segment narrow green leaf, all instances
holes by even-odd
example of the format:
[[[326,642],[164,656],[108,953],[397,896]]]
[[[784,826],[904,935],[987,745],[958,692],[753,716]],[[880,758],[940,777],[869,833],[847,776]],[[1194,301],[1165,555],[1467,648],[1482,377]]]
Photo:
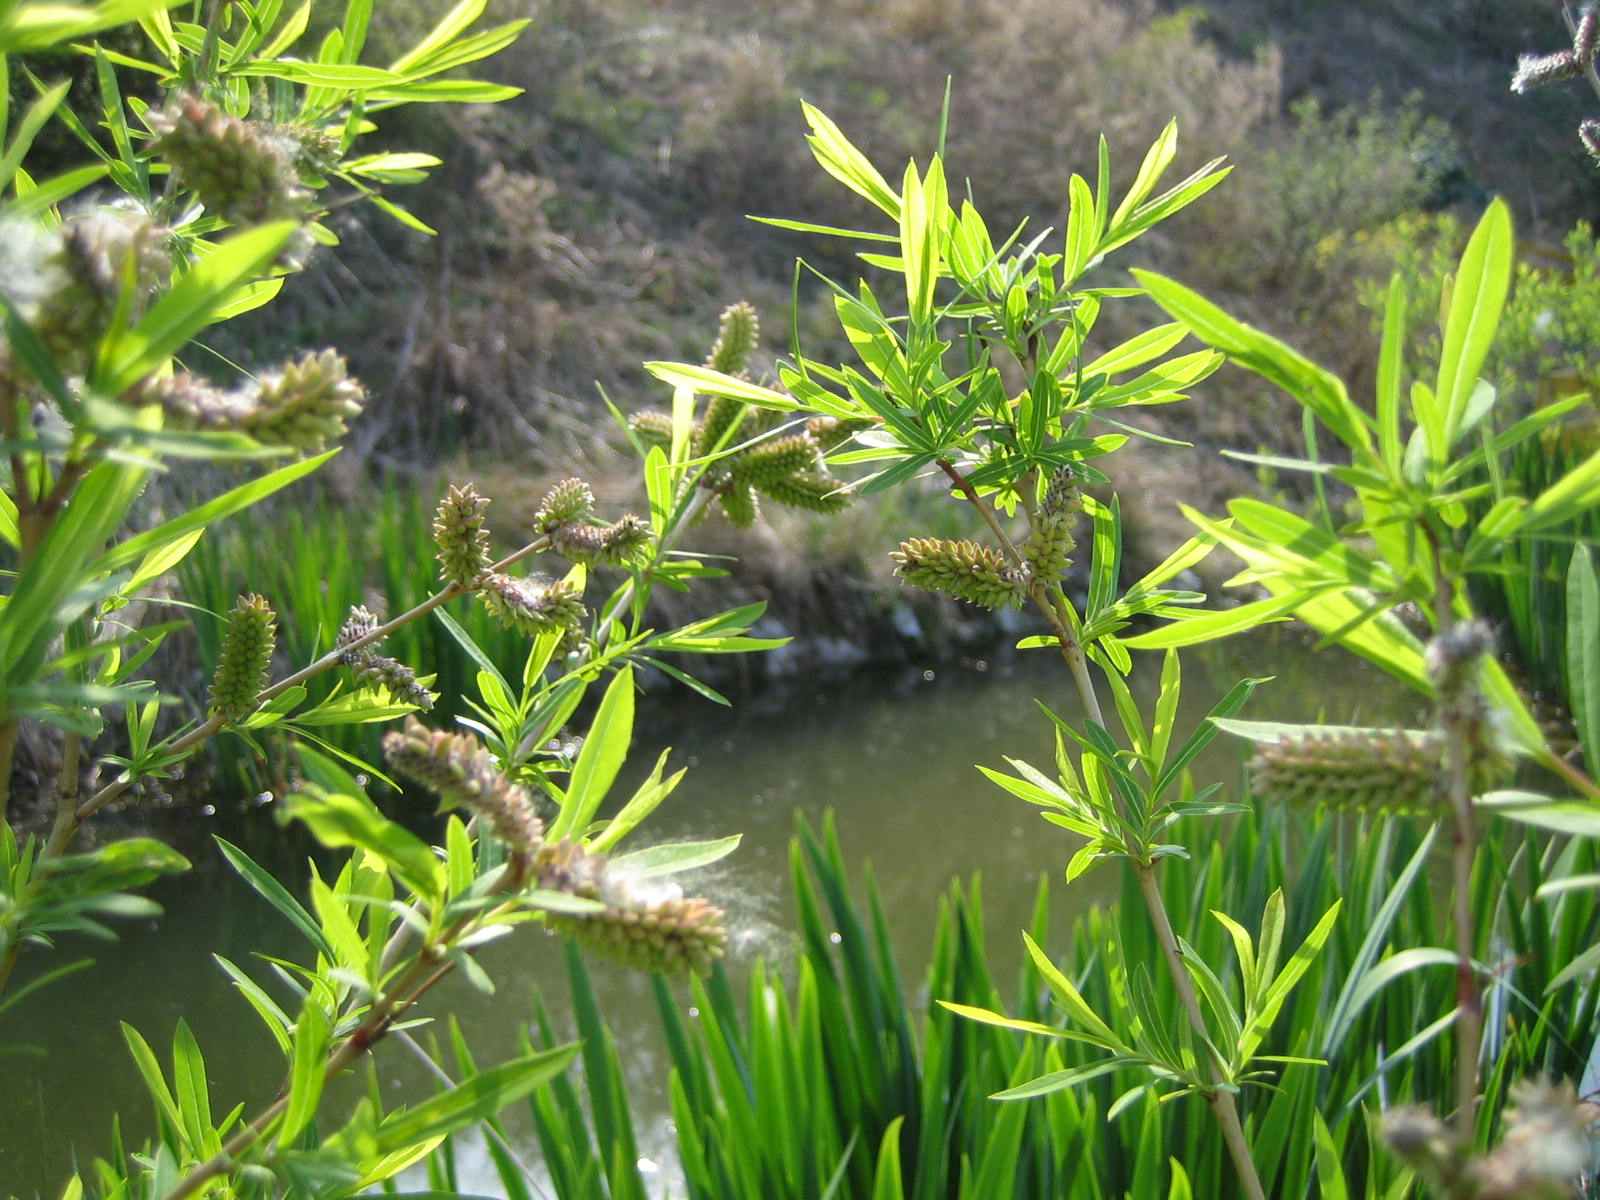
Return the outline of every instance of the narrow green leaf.
[[[125,1022],[120,1022],[125,1040],[131,1052],[147,1090],[155,1102],[158,1114],[176,1131],[183,1129],[183,1118],[155,1055],[146,1041],[134,1027]]]
[[[1069,208],[1065,238],[1065,255],[1061,268],[1062,285],[1069,288],[1090,265],[1098,238],[1099,224],[1093,195],[1086,180],[1074,172],[1069,182]]]
[[[437,231],[403,207],[376,193],[367,195],[367,200],[380,211],[401,225],[414,231],[430,237],[437,235]]]
[[[485,12],[487,0],[460,0],[432,29],[409,50],[391,64],[390,71],[397,73],[405,73],[426,65],[428,61],[458,39]]]
[[[1176,155],[1177,143],[1177,123],[1173,121],[1166,126],[1147,152],[1134,181],[1110,220],[1109,233],[1113,238],[1124,221],[1149,195]]]
[[[904,1188],[901,1171],[900,1145],[901,1127],[904,1121],[904,1116],[896,1116],[888,1125],[880,1144],[874,1176],[871,1200],[905,1200]]]
[[[179,1125],[189,1146],[190,1153],[198,1157],[214,1154],[216,1135],[211,1127],[211,1091],[206,1080],[205,1054],[200,1053],[200,1046],[188,1022],[178,1017],[178,1026],[173,1031],[173,1095],[178,1103]]]
[[[1400,276],[1397,272],[1391,279],[1384,310],[1384,320],[1376,382],[1376,412],[1380,456],[1390,473],[1397,478],[1401,475],[1403,448],[1400,423],[1400,404],[1403,382],[1405,330],[1405,288]]]
[[[1574,722],[1590,773],[1600,772],[1600,641],[1595,640],[1594,631],[1600,628],[1600,578],[1597,574],[1590,545],[1580,542],[1575,549],[1569,564],[1566,582],[1567,612],[1566,664],[1567,684],[1573,710]]]
[[[1524,517],[1524,530],[1535,531],[1566,524],[1579,514],[1600,505],[1600,450],[1597,450],[1545,490],[1529,504]]]
[[[809,103],[802,102],[802,110],[811,131],[807,139],[818,162],[826,172],[873,204],[895,221],[900,219],[900,198],[871,163],[849,140],[832,120]]]
[[[752,404],[759,407],[783,411],[795,410],[799,405],[793,398],[744,380],[707,368],[687,364],[653,361],[644,364],[645,369],[657,378],[674,387],[684,387],[698,394],[722,396]]]
[[[1094,1011],[1079,992],[1028,934],[1024,932],[1023,936],[1030,957],[1041,977],[1072,1020],[1083,1026],[1090,1036],[1108,1047],[1120,1047],[1121,1043],[1111,1029]]]
[[[220,955],[213,955],[214,959],[255,1010],[266,1028],[276,1041],[286,1059],[291,1055],[291,1040],[289,1034],[293,1024],[287,1014],[269,994],[234,963]]]
[[[719,861],[735,850],[740,842],[742,835],[732,835],[724,838],[687,842],[663,844],[622,855],[612,860],[611,865],[636,877],[645,878],[690,870]]]
[[[561,812],[551,826],[548,836],[553,841],[569,836],[581,837],[593,819],[622,766],[632,739],[635,702],[635,685],[631,666],[624,666],[608,687],[574,766]]]
[[[377,1146],[386,1154],[414,1146],[427,1140],[455,1133],[491,1116],[563,1072],[578,1053],[579,1043],[575,1043],[527,1055],[481,1072],[462,1083],[410,1109],[394,1113],[382,1121],[376,1131]]]
[[[1467,425],[1465,418],[1478,375],[1494,337],[1511,282],[1513,238],[1509,208],[1501,198],[1491,202],[1474,231],[1458,267],[1450,295],[1449,312],[1444,330],[1435,394],[1445,413],[1444,444],[1434,446],[1434,457],[1443,462]]]
[[[243,879],[278,911],[295,925],[317,951],[330,960],[334,957],[333,949],[316,921],[306,909],[302,907],[274,876],[256,864],[237,847],[219,837],[215,839],[225,857]]]
[[[71,81],[63,81],[41,94],[26,111],[16,128],[10,143],[0,155],[0,193],[9,188],[34,139],[71,88]]]
[[[1342,381],[1278,340],[1234,318],[1193,291],[1165,277],[1137,269],[1133,273],[1155,302],[1204,342],[1226,353],[1230,358],[1283,388],[1308,408],[1345,444],[1356,451],[1370,450],[1370,436],[1361,410],[1349,399]]]
[[[1198,611],[1194,614],[1174,618],[1168,623],[1144,633],[1122,639],[1124,645],[1133,649],[1162,650],[1203,643],[1254,629],[1269,623],[1287,619],[1301,603],[1300,593],[1288,593],[1254,601],[1229,609],[1217,611]]]
[[[1343,1156],[1334,1141],[1325,1119],[1320,1112],[1313,1110],[1312,1114],[1317,1178],[1323,1200],[1349,1200],[1349,1190],[1343,1167]]]
[[[277,1133],[279,1149],[288,1149],[314,1117],[321,1101],[325,1076],[325,1061],[329,1045],[329,1023],[319,992],[313,988],[307,995],[294,1028],[290,1067],[287,1107]]]

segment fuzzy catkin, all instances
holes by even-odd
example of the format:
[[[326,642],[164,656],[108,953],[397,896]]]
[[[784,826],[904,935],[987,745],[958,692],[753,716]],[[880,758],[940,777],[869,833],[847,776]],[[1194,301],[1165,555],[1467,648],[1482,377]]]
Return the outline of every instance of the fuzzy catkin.
[[[481,816],[509,850],[531,857],[542,843],[543,826],[525,789],[507,779],[497,768],[492,754],[470,734],[432,730],[410,717],[402,730],[387,734],[382,741],[386,758],[396,772],[436,793],[443,807],[459,807]]]
[[[414,670],[396,659],[376,652],[376,642],[354,645],[376,631],[379,625],[378,618],[363,606],[352,606],[335,644],[340,648],[340,661],[349,668],[355,681],[362,686],[383,689],[392,701],[409,705],[425,711],[432,709],[437,698],[419,682]]]
[[[648,547],[651,536],[650,528],[641,518],[627,513],[611,526],[594,526],[575,522],[551,530],[551,543],[554,550],[572,562],[622,565],[636,560]]]

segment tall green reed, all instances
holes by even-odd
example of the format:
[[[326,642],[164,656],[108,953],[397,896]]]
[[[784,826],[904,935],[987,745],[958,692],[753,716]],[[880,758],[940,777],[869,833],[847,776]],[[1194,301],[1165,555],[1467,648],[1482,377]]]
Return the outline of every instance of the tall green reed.
[[[960,1019],[930,996],[1007,1010],[1042,1027],[1056,1016],[1049,974],[1030,956],[1009,981],[992,966],[979,883],[953,886],[938,908],[928,966],[919,979],[902,978],[870,877],[857,897],[830,819],[818,836],[802,823],[790,856],[798,954],[785,979],[757,960],[740,981],[721,965],[687,994],[656,978],[657,1017],[667,1052],[673,1165],[642,1171],[637,1095],[650,1081],[620,1055],[602,994],[577,955],[568,960],[575,1026],[558,1030],[541,1008],[527,1049],[552,1047],[574,1033],[585,1042],[585,1076],[556,1078],[530,1096],[525,1120],[539,1156],[498,1123],[486,1148],[506,1196],[534,1196],[544,1181],[559,1200],[685,1194],[694,1200],[753,1195],[779,1200],[978,1200],[982,1197],[1151,1200],[1228,1194],[1232,1169],[1201,1111],[1161,1105],[1138,1087],[1143,1071],[1132,1065],[1101,1072],[1093,1046]],[[1367,1109],[1378,1099],[1391,1107],[1433,1096],[1451,1080],[1454,1057],[1437,1019],[1455,999],[1447,906],[1438,904],[1442,846],[1436,830],[1421,823],[1384,823],[1306,813],[1248,815],[1211,836],[1163,877],[1169,905],[1259,920],[1280,878],[1293,879],[1287,913],[1318,913],[1342,896],[1352,919],[1340,923],[1275,1024],[1265,1053],[1311,1060],[1285,1065],[1280,1085],[1247,1110],[1257,1163],[1271,1195],[1389,1196],[1403,1188],[1410,1174],[1374,1147]],[[1569,1075],[1581,1069],[1600,991],[1593,976],[1552,985],[1571,951],[1596,936],[1600,903],[1588,892],[1550,908],[1535,895],[1551,878],[1596,865],[1593,843],[1516,835],[1491,840],[1473,892],[1483,931],[1482,959],[1495,972],[1488,1005],[1495,1066],[1486,1079],[1485,1137],[1512,1081],[1529,1074]],[[1048,888],[1041,882],[1029,933],[1098,1013],[1153,1020],[1175,1003],[1161,979],[1136,971],[1159,946],[1151,927],[1121,916],[1142,903],[1131,879],[1120,903],[1052,928]],[[1200,925],[1192,947],[1210,961],[1227,960],[1235,945],[1223,922]],[[447,1191],[463,1182],[455,1153],[430,1160],[429,1185]],[[1080,1086],[1028,1095],[1027,1081],[1061,1071],[1078,1075]],[[1324,1126],[1320,1156],[1296,1144],[1319,1112]],[[1284,941],[1295,944],[1310,930],[1290,915]],[[1527,936],[1528,954],[1512,957],[1505,948]]]

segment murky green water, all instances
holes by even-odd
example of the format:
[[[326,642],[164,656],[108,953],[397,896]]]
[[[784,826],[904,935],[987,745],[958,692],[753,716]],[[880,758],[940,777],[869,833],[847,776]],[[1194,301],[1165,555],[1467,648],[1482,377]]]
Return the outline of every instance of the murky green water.
[[[831,808],[847,858],[859,866],[870,860],[904,964],[915,979],[930,944],[933,912],[950,879],[982,872],[990,937],[998,955],[1014,954],[1040,872],[1057,873],[1076,846],[1070,837],[982,778],[973,763],[1003,767],[1007,755],[1049,765],[1050,729],[1032,700],[1036,694],[1071,719],[1077,708],[1054,662],[1041,655],[1010,662],[981,662],[788,689],[724,710],[677,689],[647,697],[636,759],[641,768],[666,744],[689,777],[643,833],[654,841],[744,833],[740,851],[691,883],[728,909],[736,964],[761,954],[781,962],[789,952],[788,846],[797,810],[815,823]],[[153,891],[167,911],[160,923],[124,928],[117,944],[74,942],[24,959],[33,971],[89,955],[97,964],[25,1001],[0,1023],[0,1194],[56,1196],[77,1152],[86,1161],[108,1144],[113,1117],[120,1115],[129,1142],[142,1141],[151,1116],[117,1023],[127,1020],[163,1054],[180,1015],[194,1028],[210,1064],[214,1106],[259,1105],[278,1087],[278,1059],[254,1015],[210,957],[221,953],[266,979],[254,953],[300,957],[291,928],[233,876],[209,841],[219,831],[279,872],[303,874],[308,846],[261,811],[237,812],[219,802],[217,815],[184,817],[159,831],[195,859],[196,870]],[[1411,716],[1412,702],[1383,676],[1336,652],[1311,654],[1304,642],[1279,635],[1185,657],[1192,722],[1240,676],[1277,676],[1256,696],[1247,716],[1346,722]],[[484,960],[499,989],[487,999],[458,989],[440,996],[434,1010],[455,1003],[481,1063],[513,1054],[537,989],[560,1021],[566,1004],[558,947],[536,934],[509,939]],[[596,971],[643,1112],[663,1113],[665,1086],[648,985],[623,971]],[[383,1084],[399,1096],[423,1086],[425,1071],[401,1044],[381,1047]],[[1233,778],[1238,749],[1220,745],[1199,769]],[[1095,901],[1093,878],[1069,896],[1056,889],[1063,912]],[[1160,662],[1147,656],[1137,677],[1147,691]],[[645,1153],[665,1153],[659,1119]]]

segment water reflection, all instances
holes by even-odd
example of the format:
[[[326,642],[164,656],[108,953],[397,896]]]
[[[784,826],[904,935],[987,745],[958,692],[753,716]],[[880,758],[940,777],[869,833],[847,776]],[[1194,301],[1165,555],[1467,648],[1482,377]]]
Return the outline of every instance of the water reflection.
[[[1037,694],[1066,718],[1077,719],[1076,702],[1053,661],[1036,652],[1030,657],[953,665],[788,689],[724,710],[674,689],[646,698],[636,758],[640,773],[665,744],[689,776],[645,832],[655,841],[744,833],[740,851],[690,883],[729,910],[735,962],[761,955],[781,964],[789,959],[788,846],[797,810],[816,824],[830,808],[859,883],[871,865],[908,979],[917,979],[931,943],[933,913],[951,878],[982,873],[990,940],[1008,975],[1040,873],[1057,874],[1075,847],[1070,837],[982,778],[973,763],[1004,769],[1006,755],[1049,766],[1051,729],[1032,699]],[[168,911],[161,924],[126,928],[119,944],[75,944],[24,959],[35,971],[89,954],[98,964],[26,1002],[5,1018],[0,1115],[0,1192],[57,1194],[77,1146],[89,1158],[108,1142],[113,1114],[135,1142],[151,1118],[117,1024],[119,1018],[136,1026],[163,1056],[179,1015],[193,1027],[210,1061],[216,1105],[264,1102],[279,1084],[271,1040],[209,956],[219,952],[268,980],[254,952],[297,957],[303,953],[285,922],[242,886],[207,841],[215,825],[275,869],[294,873],[310,848],[261,812],[229,813],[211,822],[185,816],[178,831],[197,869],[152,891]],[[1313,654],[1302,638],[1279,634],[1185,656],[1190,724],[1239,677],[1276,675],[1246,715],[1342,722],[1413,719],[1412,702],[1385,678],[1337,652]],[[459,982],[439,999],[458,1009],[480,1062],[511,1056],[540,996],[559,1029],[567,1025],[559,946],[535,934],[492,946],[484,963],[500,986],[491,998],[470,993]],[[666,1081],[648,982],[626,971],[597,968],[596,974],[641,1114],[641,1154],[668,1162]],[[398,1097],[428,1086],[428,1073],[402,1045],[389,1044],[380,1056],[384,1087]],[[1238,750],[1223,738],[1196,770],[1209,778],[1231,778],[1238,770]],[[1091,902],[1114,880],[1110,871],[1056,897],[1062,912]],[[1159,659],[1140,659],[1135,691],[1153,690]]]

